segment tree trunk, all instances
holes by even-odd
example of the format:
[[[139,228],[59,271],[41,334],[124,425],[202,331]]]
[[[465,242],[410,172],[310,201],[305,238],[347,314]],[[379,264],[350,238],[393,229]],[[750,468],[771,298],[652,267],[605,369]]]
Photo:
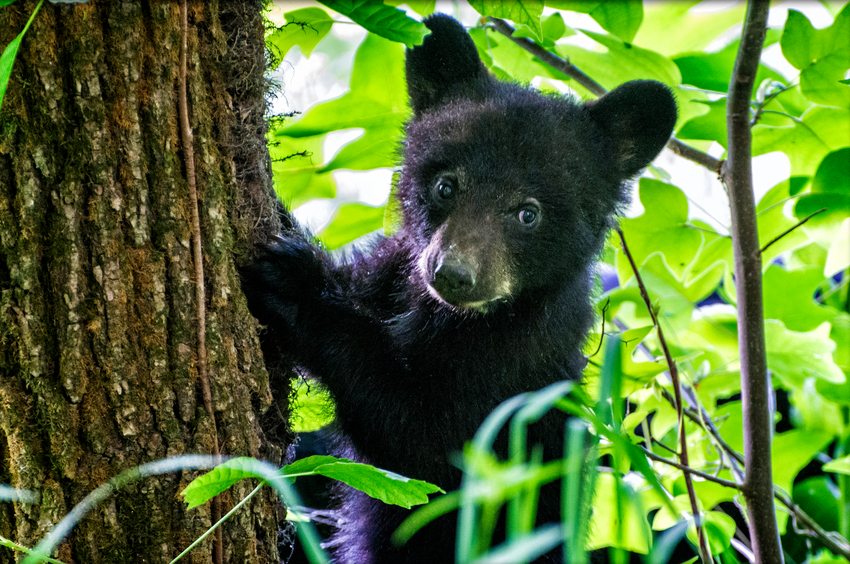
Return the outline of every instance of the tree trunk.
[[[123,470],[154,460],[187,453],[212,453],[215,425],[222,454],[255,456],[281,465],[293,437],[287,422],[289,378],[269,382],[254,324],[241,293],[234,258],[247,255],[252,240],[277,230],[265,138],[265,56],[261,0],[190,1],[189,6],[188,94],[194,149],[206,286],[206,346],[216,426],[205,409],[196,367],[198,345],[190,205],[177,110],[178,58],[182,35],[177,1],[102,0],[81,4],[43,4],[22,43],[0,114],[0,482],[40,494],[40,504],[0,503],[0,535],[32,547],[88,493]],[[67,563],[168,562],[211,525],[210,505],[188,510],[177,495],[198,472],[183,472],[144,479],[122,490],[91,512],[58,549],[55,556]],[[224,527],[224,562],[278,562],[278,501],[267,492],[243,507]],[[0,10],[0,51],[19,33],[38,2],[20,0]],[[224,513],[255,486],[243,481],[221,497]],[[211,562],[210,538],[186,561]],[[10,550],[0,547],[0,564],[16,561]],[[273,406],[271,386],[275,386],[279,405]]]

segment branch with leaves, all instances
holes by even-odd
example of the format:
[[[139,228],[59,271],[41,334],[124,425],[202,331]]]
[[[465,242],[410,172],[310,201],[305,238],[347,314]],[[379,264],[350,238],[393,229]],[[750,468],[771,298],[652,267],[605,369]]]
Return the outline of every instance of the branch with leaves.
[[[527,38],[514,36],[515,30],[510,24],[499,18],[489,17],[488,20],[493,24],[493,28],[549,66],[574,80],[599,98],[609,91],[568,61],[549,51]],[[716,173],[720,172],[721,161],[680,141],[674,137],[667,144],[667,148],[682,157],[692,161]]]
[[[678,424],[678,435],[680,446],[678,454],[682,467],[689,467],[689,460],[686,433],[683,414],[683,401],[681,393],[681,386],[677,366],[672,357],[661,327],[658,321],[647,291],[636,264],[630,252],[624,234],[618,226],[616,229],[621,241],[622,249],[632,268],[642,296],[656,330],[659,341],[665,357],[674,390]],[[685,472],[684,476],[695,525],[698,534],[700,555],[704,563],[710,564],[714,562],[702,523],[702,519],[697,500],[692,477],[690,472]]]

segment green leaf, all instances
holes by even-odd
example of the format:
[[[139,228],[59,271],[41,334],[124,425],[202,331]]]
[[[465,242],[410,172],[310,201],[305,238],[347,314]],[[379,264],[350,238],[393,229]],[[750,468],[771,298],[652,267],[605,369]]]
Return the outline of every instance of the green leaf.
[[[338,462],[353,462],[347,459],[342,459],[328,455],[313,455],[296,461],[290,464],[285,466],[281,469],[281,473],[288,478],[291,482],[295,481],[297,477],[308,475],[317,475],[316,469],[321,466]]]
[[[665,331],[672,330],[674,334],[684,330],[693,322],[691,317],[694,305],[688,294],[687,290],[668,268],[661,255],[653,253],[639,269],[654,308],[658,309],[658,319]],[[651,324],[651,318],[639,290],[636,280],[632,277],[627,283],[609,293],[611,314],[616,316],[628,326]],[[630,308],[623,307],[630,303]]]
[[[846,135],[850,127],[850,110],[815,106],[803,114],[802,118],[785,117],[785,124],[779,127],[760,123],[752,128],[753,136],[752,155],[756,156],[776,151],[785,152],[791,163],[791,176],[812,176],[817,165],[828,152],[850,146],[850,136]]]
[[[738,3],[725,9],[707,11],[690,10],[702,0],[680,0],[675,2],[648,2],[644,8],[645,12],[643,22],[634,40],[636,44],[669,56],[686,52],[702,51],[719,36],[743,20],[745,12],[745,3]]]
[[[732,42],[721,50],[713,53],[697,52],[685,53],[672,59],[681,72],[683,83],[692,85],[698,88],[715,91],[725,94],[729,88],[729,78],[732,73],[739,46],[740,39]],[[755,81],[756,86],[766,79],[771,79],[785,84],[785,78],[777,72],[761,63],[758,69]],[[723,102],[725,106],[725,98]]]
[[[507,19],[526,26],[532,30],[538,40],[542,39],[543,33],[540,21],[544,5],[543,0],[469,0],[469,4],[480,14],[485,17],[489,16]]]
[[[835,240],[829,250],[823,271],[824,276],[832,276],[850,266],[850,218],[846,218],[841,224],[838,229]]]
[[[282,468],[282,474],[293,479],[297,475],[310,475],[317,474],[341,481],[352,487],[386,503],[400,506],[408,509],[415,505],[427,503],[429,494],[444,492],[441,488],[423,481],[412,479],[369,465],[327,456],[312,456]]]
[[[7,45],[0,57],[0,107],[2,107],[2,102],[11,76],[11,72],[21,43],[24,36],[39,10],[44,0],[40,0],[21,32]]]
[[[356,203],[345,203],[340,205],[331,223],[317,235],[328,249],[332,250],[341,247],[357,238],[382,228],[385,214],[385,206],[374,207]]]
[[[720,396],[728,396],[735,392],[740,383],[736,369],[739,355],[737,337],[737,320],[734,312],[720,311],[709,314],[703,313],[689,326],[687,331],[678,335],[679,345],[687,350],[695,349],[703,352],[710,365],[711,372],[697,384],[700,394]],[[730,378],[731,373],[735,378]]]
[[[787,492],[792,491],[792,484],[794,479],[801,470],[824,448],[833,440],[833,435],[829,433],[800,429],[796,429],[775,435],[771,450],[775,484]]]
[[[412,9],[418,14],[422,16],[426,16],[434,12],[436,7],[436,0],[385,0],[386,4],[397,7],[402,4],[406,5]]]
[[[717,511],[709,511],[703,514],[705,520],[703,523],[705,533],[708,540],[710,551],[715,554],[719,554],[725,551],[730,545],[736,529],[735,521],[727,514]],[[692,521],[688,526],[687,537],[695,546],[699,546],[699,542],[695,526]]]
[[[527,562],[535,559],[555,548],[563,542],[563,532],[560,524],[552,523],[535,529],[527,534],[519,537],[515,540],[510,540],[505,542],[477,557],[472,564],[483,564],[491,562]]]
[[[802,227],[808,234],[827,249],[836,241],[840,226],[850,215],[850,147],[831,152],[822,160],[812,181],[811,194],[802,196],[795,205],[795,215],[800,220],[821,209],[827,210],[810,219]]]
[[[640,266],[653,253],[660,252],[663,256],[666,264],[679,280],[683,279],[688,266],[694,261],[703,241],[703,235],[688,224],[688,202],[683,192],[676,186],[645,177],[640,179],[639,186],[640,199],[645,211],[640,217],[622,219],[621,224],[628,246],[636,264]],[[617,263],[618,274],[622,284],[634,275],[624,255],[618,254]]]
[[[668,529],[677,523],[682,520],[682,512],[691,513],[692,510],[688,494],[682,494],[674,497],[671,501],[671,507],[664,506],[660,508],[653,518],[652,529],[656,531],[662,531]]]
[[[843,474],[850,475],[850,456],[846,456],[844,457],[833,460],[828,463],[823,465],[822,469],[825,471]]]
[[[793,490],[793,500],[816,522],[824,529],[828,531],[839,531],[840,493],[838,489],[828,476],[821,476],[806,479],[794,485]],[[826,471],[827,464],[822,468]]]
[[[348,17],[368,31],[394,42],[403,43],[409,48],[422,44],[424,37],[430,33],[425,25],[410,18],[402,11],[384,4],[381,0],[319,0],[320,3],[337,12]]]
[[[274,129],[269,134],[269,150],[272,161],[272,169],[275,189],[280,200],[291,210],[312,199],[319,198],[333,198],[336,194],[336,184],[330,172],[320,172],[323,159],[324,134],[311,137],[294,138],[278,135]]]
[[[620,397],[625,397],[644,386],[654,377],[667,369],[667,365],[660,362],[635,361],[633,354],[636,348],[655,328],[651,325],[625,331],[617,335],[606,335],[606,339],[617,338],[622,349],[620,354],[622,379],[620,393]],[[603,360],[604,348],[600,348],[598,352],[589,358],[596,364],[589,364],[585,371],[583,378],[583,386],[589,395],[596,396],[599,383],[600,369]],[[592,336],[594,351],[586,351],[587,355],[594,352],[598,345],[599,334]]]
[[[385,209],[382,226],[385,236],[392,236],[401,227],[403,220],[403,213],[402,206],[397,193],[399,182],[400,184],[401,175],[399,171],[394,171],[392,178],[392,182],[391,191]]]
[[[202,505],[217,495],[226,490],[239,481],[246,478],[254,478],[263,479],[260,475],[244,469],[245,465],[255,463],[254,459],[247,457],[239,457],[227,461],[205,474],[193,480],[181,493],[189,509]]]
[[[574,31],[566,26],[560,12],[555,12],[543,21],[541,25],[542,31],[542,35],[538,36],[536,31],[530,27],[519,23],[513,36],[515,38],[525,37],[532,39],[545,48],[549,50],[553,50],[555,46],[555,42],[561,38],[567,36],[575,35]]]
[[[721,269],[718,273],[721,279],[725,271],[733,261],[731,236],[722,235],[715,232],[713,227],[698,219],[691,219],[690,224],[701,232],[704,240],[696,259],[692,264],[687,274],[686,285],[691,286],[697,277],[703,276],[705,272],[720,265]],[[705,296],[695,296],[697,302]],[[713,291],[716,287],[716,283],[711,289]]]
[[[401,136],[401,127],[409,112],[403,69],[403,51],[400,46],[374,35],[368,35],[357,51],[352,72],[349,92],[341,97],[313,107],[298,121],[277,131],[276,137],[283,136],[297,138],[318,136],[329,132],[356,128],[363,129],[363,135],[345,146],[329,162],[318,168],[315,172],[325,172],[341,168],[359,170],[393,166],[398,162],[397,149]]]
[[[279,28],[267,37],[266,41],[274,58],[271,64],[272,68],[276,68],[292,47],[299,46],[303,55],[309,58],[316,45],[325,37],[332,27],[334,21],[324,10],[314,7],[310,7],[284,13],[284,17],[287,23]]]
[[[833,152],[826,156],[819,165],[816,174],[812,181],[811,193],[834,193],[845,194],[850,193],[850,148],[845,148]]]
[[[770,189],[759,202],[756,209],[757,213],[759,243],[762,248],[770,242],[774,241],[762,255],[762,261],[765,268],[769,266],[772,260],[782,254],[796,249],[807,244],[810,240],[802,229],[795,229],[789,233],[787,231],[793,227],[797,222],[792,218],[787,217],[784,210],[785,204],[800,186],[807,183],[808,177],[791,177]],[[781,235],[781,239],[775,239]]]
[[[850,89],[840,82],[850,67],[850,53],[841,52],[831,54],[820,59],[801,72],[800,77],[800,86],[803,93],[808,99],[819,104],[846,108],[850,107]]]
[[[542,25],[543,37],[544,43],[549,43],[553,44],[564,36],[574,35],[576,33],[567,27],[564,22],[563,17],[560,12],[555,12],[544,20],[543,19]]]
[[[600,472],[597,477],[591,505],[593,512],[588,531],[587,549],[592,550],[605,547],[616,547],[645,555],[649,550],[650,528],[645,514],[637,502],[638,497],[627,485],[610,473]]]
[[[601,1],[571,0],[549,0],[545,3],[548,7],[588,14],[606,31],[618,37],[626,43],[631,43],[640,27],[644,15],[643,4],[641,0]]]
[[[658,53],[626,43],[615,37],[583,30],[578,30],[606,48],[606,52],[593,51],[573,45],[557,45],[556,49],[559,55],[569,59],[571,63],[582,69],[593,69],[593,78],[604,87],[609,90],[629,80],[638,79],[651,79],[660,81],[672,87],[676,87],[681,84],[681,75],[675,64],[669,59]]]
[[[780,43],[784,57],[796,68],[801,71],[800,82],[803,93],[811,100],[820,104],[836,106],[845,108],[850,107],[850,89],[845,88],[840,82],[850,66],[850,42],[846,41],[850,34],[850,5],[845,5],[830,27],[817,31],[803,14],[795,10],[789,10],[782,38]]]
[[[694,101],[709,108],[708,113],[694,117],[686,122],[677,132],[677,137],[681,139],[716,141],[725,149],[727,145],[726,106],[726,98],[716,100]]]
[[[335,407],[328,390],[315,381],[302,381],[298,386],[296,392],[296,398],[294,402],[294,410],[291,417],[293,431],[299,433],[316,431],[333,421],[335,417]]]
[[[836,315],[837,311],[815,304],[814,293],[824,279],[821,269],[811,267],[790,271],[776,264],[772,264],[763,275],[763,295],[765,319],[781,320],[789,330],[805,332],[813,330],[822,323],[831,319]]]
[[[529,82],[537,76],[554,76],[556,73],[536,60],[533,56],[509,39],[494,34],[472,33],[473,38],[486,43],[480,47],[486,48],[486,54],[490,61],[491,70],[506,73],[511,79],[525,82]]]
[[[765,324],[765,336],[768,366],[776,377],[787,387],[800,390],[806,378],[819,378],[835,384],[843,384],[846,380],[845,375],[832,359],[832,353],[836,345],[828,337],[829,327],[826,324],[811,332],[798,332],[787,330],[781,321],[767,320]]]
[[[796,10],[789,9],[780,45],[784,56],[789,63],[799,70],[805,68],[814,60],[823,55],[823,39],[804,14]]]
[[[838,402],[840,395],[829,395],[819,393],[818,383],[824,380],[809,379],[804,382],[803,387],[800,391],[790,394],[792,423],[798,428],[814,431],[820,431],[837,436],[841,435],[843,427],[841,409]],[[836,386],[834,383],[829,386]]]
[[[795,10],[789,10],[780,44],[785,57],[797,70],[802,70],[815,61],[836,52],[850,49],[846,40],[850,32],[850,11],[846,5],[834,19],[833,23],[830,27],[818,30],[814,28],[805,15]]]

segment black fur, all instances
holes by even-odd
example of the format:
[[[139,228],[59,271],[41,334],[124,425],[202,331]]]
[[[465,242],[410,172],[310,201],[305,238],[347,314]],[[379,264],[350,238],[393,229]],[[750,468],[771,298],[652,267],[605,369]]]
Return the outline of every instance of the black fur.
[[[395,235],[380,241],[372,253],[338,266],[314,244],[292,231],[267,248],[243,273],[243,287],[253,314],[277,336],[301,366],[326,385],[336,400],[341,455],[456,490],[461,473],[449,462],[498,403],[521,392],[536,390],[561,379],[579,379],[585,363],[581,348],[592,319],[589,295],[592,262],[599,252],[615,211],[626,201],[626,181],[651,161],[667,141],[676,118],[675,102],[666,86],[647,81],[628,83],[596,102],[582,105],[568,98],[545,95],[518,85],[496,81],[488,73],[463,27],[448,16],[436,15],[425,21],[433,33],[407,55],[408,86],[415,115],[407,125],[403,169],[398,192],[403,212],[403,225]],[[401,548],[391,546],[389,536],[409,512],[348,490],[343,503],[345,522],[337,537],[336,559],[343,562],[453,562],[454,523],[450,517],[432,524]],[[533,432],[532,441],[543,444],[547,459],[562,454],[563,421],[550,416]],[[541,521],[558,520],[558,497],[541,497]]]

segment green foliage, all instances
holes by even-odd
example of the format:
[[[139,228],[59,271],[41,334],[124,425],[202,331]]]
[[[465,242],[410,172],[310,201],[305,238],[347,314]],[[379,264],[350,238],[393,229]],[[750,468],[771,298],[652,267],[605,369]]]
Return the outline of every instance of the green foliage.
[[[545,3],[541,0],[526,0],[519,2],[508,0],[470,0],[470,5],[483,16],[487,16],[510,19],[529,28],[537,40],[542,40],[543,34],[540,19]]]
[[[423,481],[415,480],[368,465],[330,456],[312,456],[285,466],[280,472],[281,476],[294,482],[296,478],[302,476],[321,475],[341,481],[352,487],[386,503],[397,505],[407,508],[428,502],[428,495],[443,491],[438,487]],[[229,460],[207,473],[195,479],[181,492],[190,509],[201,505],[227,489],[240,480],[254,478],[268,480],[267,476],[259,474],[254,470],[255,459],[242,457]]]
[[[271,62],[272,66],[278,66],[291,48],[297,45],[305,56],[309,57],[315,47],[327,34],[331,29],[333,21],[325,11],[319,8],[309,7],[285,13],[284,16],[287,23],[266,37],[266,42],[272,54],[273,58]]]
[[[616,36],[626,43],[632,42],[641,24],[644,15],[642,2],[638,0],[626,0],[617,2],[585,0],[550,0],[546,4],[550,7],[562,10],[568,10],[588,14],[606,31]]]
[[[840,83],[850,65],[850,43],[847,39],[850,35],[850,5],[845,5],[830,27],[820,30],[815,29],[803,14],[795,10],[790,10],[781,41],[783,56],[796,68],[801,71],[799,80],[804,94],[809,100],[820,104],[846,108],[850,107],[850,89]]]
[[[328,391],[315,381],[302,382],[297,386],[296,397],[293,403],[295,410],[292,419],[292,425],[293,431],[298,433],[315,431],[322,428],[333,420],[335,416],[333,403]]]
[[[409,48],[421,44],[423,39],[429,32],[423,24],[406,16],[403,12],[390,6],[385,5],[379,0],[320,0],[322,4],[335,11],[350,18],[365,29],[387,39],[405,44]]]

